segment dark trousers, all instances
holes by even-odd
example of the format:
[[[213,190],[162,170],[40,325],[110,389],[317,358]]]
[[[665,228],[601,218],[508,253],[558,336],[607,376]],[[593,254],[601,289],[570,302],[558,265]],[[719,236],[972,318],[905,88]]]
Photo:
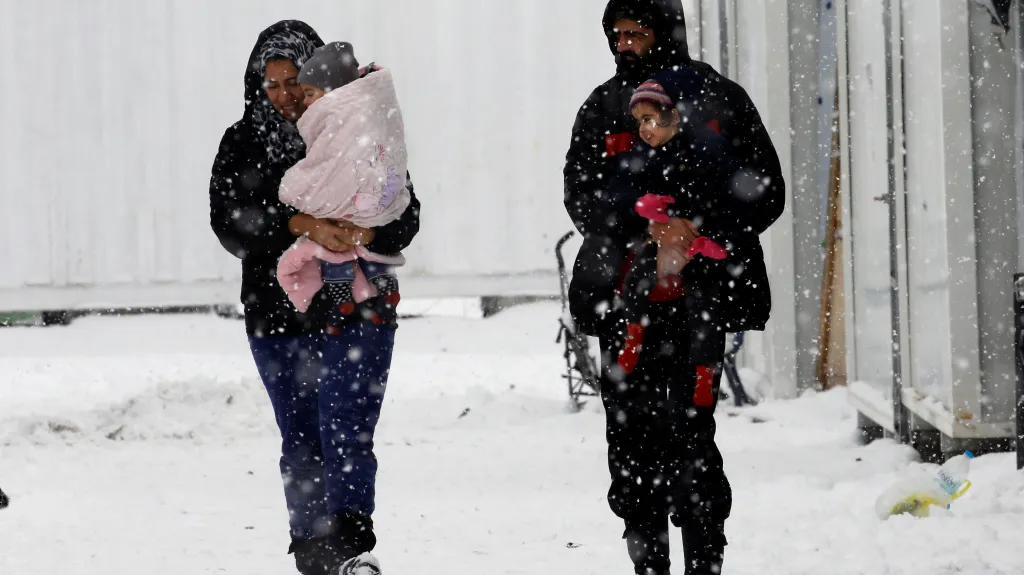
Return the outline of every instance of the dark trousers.
[[[649,325],[636,369],[624,378],[616,363],[623,336],[613,329],[601,339],[602,369],[601,393],[607,420],[608,463],[612,481],[607,498],[614,513],[625,521],[624,538],[639,575],[669,573],[669,521],[682,529],[687,575],[702,575],[720,572],[725,545],[724,524],[731,511],[731,488],[724,473],[722,456],[714,440],[716,426],[714,417],[721,377],[721,363],[711,366],[690,365],[686,359],[689,343],[683,318],[666,317]],[[724,355],[724,334],[720,347]]]
[[[342,544],[356,552],[371,551],[376,542],[369,519],[374,510],[375,484],[377,461],[373,452],[373,436],[379,417],[390,366],[395,332],[394,327],[363,322],[349,324],[331,335],[312,334],[299,337],[250,337],[250,347],[273,407],[282,438],[280,466],[293,539],[299,541],[348,532],[358,541],[346,541]],[[359,523],[355,526],[340,524],[347,521]]]

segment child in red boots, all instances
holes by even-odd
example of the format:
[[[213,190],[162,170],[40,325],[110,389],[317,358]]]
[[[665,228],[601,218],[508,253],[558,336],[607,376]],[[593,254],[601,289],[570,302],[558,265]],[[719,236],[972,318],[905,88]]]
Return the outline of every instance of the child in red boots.
[[[650,238],[636,250],[621,288],[628,334],[617,363],[626,374],[632,373],[640,356],[645,328],[650,322],[650,306],[683,299],[690,328],[690,361],[713,366],[721,358],[711,332],[742,331],[741,324],[766,320],[767,313],[748,313],[763,310],[768,301],[767,278],[754,279],[753,289],[736,290],[740,281],[729,269],[744,266],[743,258],[730,258],[730,253],[750,235],[743,223],[743,201],[734,197],[733,180],[741,169],[719,132],[714,119],[702,124],[699,111],[688,109],[682,96],[671,97],[670,90],[681,91],[678,73],[666,70],[637,88],[629,104],[643,142],[623,164],[625,169],[612,186],[618,204],[650,222],[667,223],[670,217],[692,221],[701,233],[685,252],[672,245],[660,245]],[[702,396],[710,395],[710,379],[699,389]],[[679,108],[688,111],[684,119]],[[750,305],[757,299],[763,305]],[[677,107],[677,99],[685,104]]]
[[[755,154],[741,140],[753,131],[737,110],[706,109],[727,99],[713,92],[723,84],[694,66],[658,73],[636,90],[629,105],[642,141],[621,159],[621,170],[608,187],[609,199],[620,219],[623,229],[642,230],[650,222],[678,230],[681,222],[697,238],[689,245],[650,236],[639,240],[624,265],[619,288],[624,334],[609,388],[601,390],[617,424],[609,427],[609,460],[614,480],[608,496],[614,512],[625,520],[625,540],[638,575],[667,575],[669,571],[667,525],[670,520],[682,530],[687,575],[720,573],[726,542],[724,524],[731,512],[731,490],[715,440],[715,411],[721,378],[726,333],[764,329],[770,307],[767,277],[758,236],[765,209],[748,200],[764,187],[765,176],[752,176]]]

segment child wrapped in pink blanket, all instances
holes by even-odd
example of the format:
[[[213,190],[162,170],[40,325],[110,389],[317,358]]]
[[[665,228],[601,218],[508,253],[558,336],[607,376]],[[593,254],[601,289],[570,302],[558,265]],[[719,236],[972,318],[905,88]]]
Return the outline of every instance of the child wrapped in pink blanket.
[[[316,218],[349,223],[365,228],[375,228],[397,220],[410,204],[410,195],[406,185],[407,155],[403,120],[390,70],[372,65],[359,70],[350,45],[336,42],[318,49],[313,58],[302,67],[298,79],[306,95],[307,110],[298,122],[297,127],[307,147],[306,157],[286,172],[279,189],[280,201]],[[361,245],[344,252],[333,252],[302,236],[279,260],[277,276],[282,287],[298,310],[305,313],[315,296],[326,284],[336,307],[354,309],[354,305],[379,294],[397,306],[397,282],[392,269],[405,263],[402,255],[387,256],[371,252]]]

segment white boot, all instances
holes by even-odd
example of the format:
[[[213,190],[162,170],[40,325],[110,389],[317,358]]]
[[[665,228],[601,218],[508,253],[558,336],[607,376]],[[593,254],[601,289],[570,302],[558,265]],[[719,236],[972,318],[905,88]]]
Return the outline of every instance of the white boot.
[[[332,575],[382,575],[378,561],[375,556],[370,553],[363,553],[362,555],[349,559],[332,572]]]

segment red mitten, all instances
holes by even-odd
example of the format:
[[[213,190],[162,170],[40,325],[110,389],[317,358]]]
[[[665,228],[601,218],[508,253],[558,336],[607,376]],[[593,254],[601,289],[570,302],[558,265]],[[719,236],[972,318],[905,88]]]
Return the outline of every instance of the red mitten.
[[[623,348],[618,358],[618,364],[623,371],[627,374],[632,373],[638,361],[642,346],[644,327],[639,324],[629,324],[627,327],[627,337]]]
[[[711,407],[714,403],[713,391],[714,375],[714,369],[706,366],[697,366],[696,385],[693,398],[696,406],[701,407]]]
[[[695,240],[687,251],[687,257],[692,258],[698,254],[716,260],[721,260],[726,259],[728,253],[725,248],[704,236],[700,236]]]
[[[661,223],[668,223],[667,206],[676,202],[671,196],[661,196],[648,193],[638,200],[635,205],[635,209],[638,214],[643,217],[650,220]]]

